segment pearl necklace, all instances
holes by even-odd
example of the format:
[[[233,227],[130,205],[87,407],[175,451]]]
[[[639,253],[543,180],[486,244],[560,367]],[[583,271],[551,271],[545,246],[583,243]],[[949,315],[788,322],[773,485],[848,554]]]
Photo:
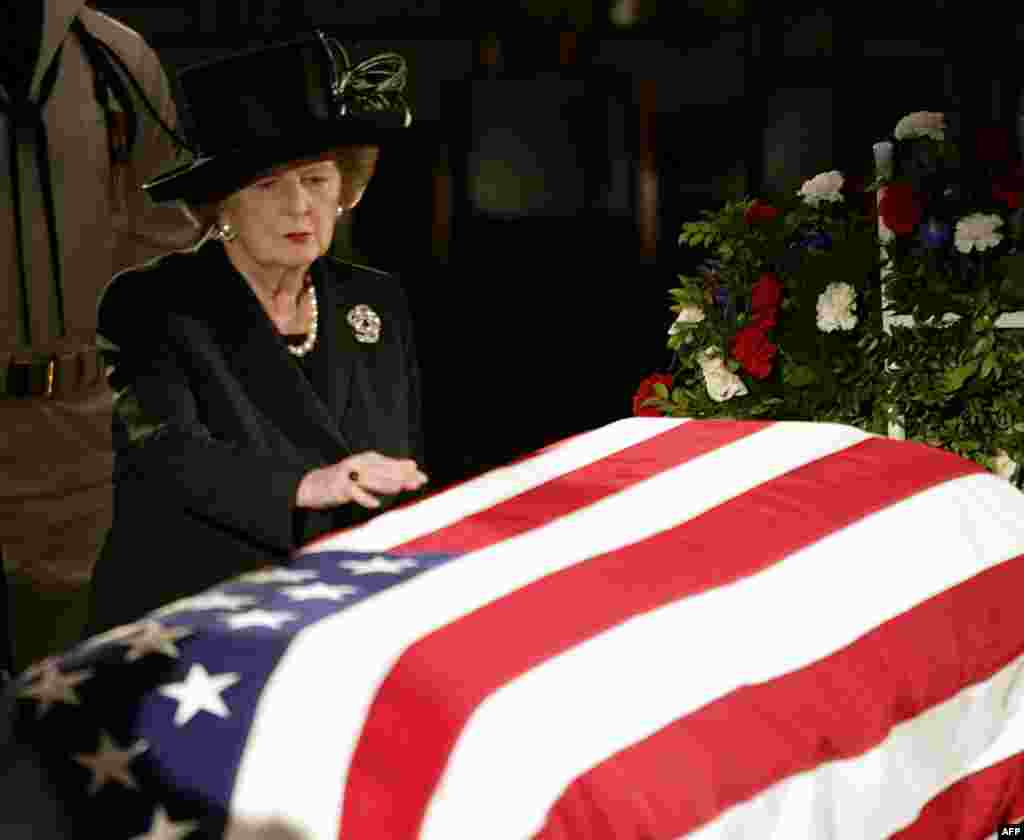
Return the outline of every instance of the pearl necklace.
[[[293,356],[302,357],[312,350],[316,342],[318,329],[318,307],[315,288],[311,283],[309,290],[311,311],[311,320],[307,336],[304,342],[297,346],[287,345],[287,349]]]

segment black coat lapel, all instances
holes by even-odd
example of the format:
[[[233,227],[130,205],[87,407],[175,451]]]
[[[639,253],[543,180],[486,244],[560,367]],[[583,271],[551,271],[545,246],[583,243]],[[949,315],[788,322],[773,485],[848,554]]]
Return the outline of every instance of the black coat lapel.
[[[327,367],[322,375],[329,391],[329,401],[347,440],[355,452],[371,450],[391,454],[395,441],[403,436],[405,415],[395,416],[386,397],[382,401],[381,394],[408,387],[408,370],[394,366],[399,347],[386,341],[368,344],[358,342],[352,325],[348,323],[348,313],[357,305],[366,303],[383,315],[382,335],[398,327],[390,318],[380,292],[367,282],[366,276],[358,277],[348,265],[325,259],[316,263],[322,273],[325,290],[320,310],[327,332],[323,333],[325,353],[319,361]]]
[[[322,258],[311,266],[311,275],[317,292],[319,315],[318,351],[314,357],[312,374],[318,391],[322,395],[330,413],[339,427],[343,427],[346,415],[351,404],[355,342],[350,329],[344,321],[343,304],[343,293],[339,287],[338,278],[331,276],[331,269]],[[347,440],[348,445],[355,446],[355,441]]]
[[[212,249],[210,257],[219,269],[210,273],[223,278],[222,332],[226,360],[238,379],[246,396],[288,439],[301,448],[317,450],[327,463],[334,463],[352,452],[340,429],[339,416],[335,411],[340,395],[323,402],[290,354],[255,294],[232,266],[222,248],[209,244],[203,247]],[[324,317],[326,307],[321,306],[320,325],[321,341],[327,324]],[[319,298],[326,284],[321,276],[319,281],[314,277]],[[339,387],[333,384],[326,392]]]

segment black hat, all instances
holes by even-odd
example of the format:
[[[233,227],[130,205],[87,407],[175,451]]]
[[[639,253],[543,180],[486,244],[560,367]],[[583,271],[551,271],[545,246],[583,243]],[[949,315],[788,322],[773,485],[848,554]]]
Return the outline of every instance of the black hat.
[[[342,44],[318,30],[303,38],[210,61],[184,69],[178,77],[191,120],[190,142],[197,158],[142,185],[154,202],[181,200],[198,203],[225,197],[268,168],[294,160],[311,157],[346,144],[378,144],[411,122],[411,112],[402,94],[406,81],[406,62],[396,53],[379,54],[352,67]]]

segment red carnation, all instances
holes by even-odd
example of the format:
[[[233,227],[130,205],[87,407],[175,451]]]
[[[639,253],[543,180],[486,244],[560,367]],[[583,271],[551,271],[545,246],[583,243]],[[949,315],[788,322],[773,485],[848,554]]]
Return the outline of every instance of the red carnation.
[[[763,273],[753,285],[751,295],[751,310],[754,320],[762,324],[765,329],[774,325],[782,295],[783,286],[775,275],[771,273]]]
[[[748,225],[752,225],[773,220],[780,214],[778,209],[756,198],[747,209],[744,214],[745,221]]]
[[[642,381],[633,399],[633,416],[661,417],[663,413],[653,406],[642,406],[644,401],[657,395],[654,390],[655,384],[662,384],[671,391],[673,383],[673,376],[666,374],[653,374]]]
[[[879,202],[879,211],[885,226],[898,235],[910,234],[922,220],[922,208],[911,184],[904,182],[897,182],[886,186]]]
[[[777,351],[777,345],[768,340],[765,327],[758,323],[752,323],[741,329],[734,336],[731,346],[731,354],[750,375],[758,379],[765,379],[771,372],[773,359]]]

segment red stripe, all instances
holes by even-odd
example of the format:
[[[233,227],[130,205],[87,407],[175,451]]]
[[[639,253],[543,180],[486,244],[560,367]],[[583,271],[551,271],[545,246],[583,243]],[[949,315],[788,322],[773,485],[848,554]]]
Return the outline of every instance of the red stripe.
[[[781,476],[676,528],[630,546],[580,563],[517,591],[419,640],[405,652],[378,690],[352,760],[345,795],[343,818],[345,840],[382,837],[411,838],[416,835],[427,805],[456,740],[470,714],[490,693],[525,671],[629,617],[753,573],[857,519],[944,480],[982,470],[977,465],[932,448],[874,438]],[[530,505],[516,531],[531,517],[547,521],[547,510]],[[593,492],[570,480],[566,489],[583,499]],[[442,544],[449,550],[462,548],[454,538]],[[481,656],[480,639],[488,640],[486,656]],[[552,502],[559,495],[546,487]]]
[[[1024,816],[1024,751],[970,775],[941,793],[923,808],[918,818],[912,825],[892,836],[893,840],[991,840],[999,826],[1016,822]]]
[[[893,727],[952,697],[968,685],[985,680],[1024,652],[1024,627],[1019,620],[1019,593],[1024,585],[1024,557],[995,566],[871,631],[846,648],[807,667],[768,682],[735,690],[611,757],[575,780],[552,808],[538,840],[619,840],[624,837],[679,838],[780,781],[828,762],[856,756],[880,744]],[[864,790],[865,798],[881,795],[882,791]]]
[[[525,533],[588,506],[637,484],[751,435],[773,424],[767,421],[727,422],[715,421],[692,421],[669,429],[650,438],[565,474],[434,532],[396,547],[388,553],[410,554],[440,551],[467,553]]]

